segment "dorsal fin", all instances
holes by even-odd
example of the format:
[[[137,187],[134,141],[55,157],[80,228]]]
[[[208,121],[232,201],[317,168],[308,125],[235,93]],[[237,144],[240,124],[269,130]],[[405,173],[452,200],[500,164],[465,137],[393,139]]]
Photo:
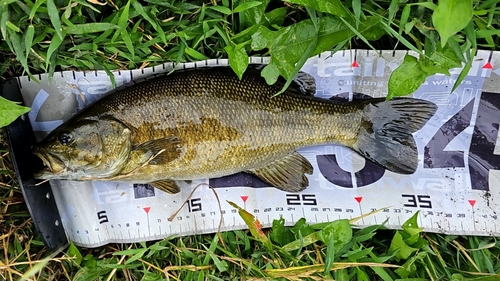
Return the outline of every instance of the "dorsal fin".
[[[304,94],[309,96],[313,96],[316,91],[316,87],[315,78],[309,74],[305,72],[299,71],[291,83],[289,88],[296,90],[299,93]],[[267,65],[263,64],[249,64],[247,69],[251,71],[258,71],[260,76],[262,69]],[[280,83],[280,86],[285,85],[286,81],[281,75],[278,79],[277,83]]]

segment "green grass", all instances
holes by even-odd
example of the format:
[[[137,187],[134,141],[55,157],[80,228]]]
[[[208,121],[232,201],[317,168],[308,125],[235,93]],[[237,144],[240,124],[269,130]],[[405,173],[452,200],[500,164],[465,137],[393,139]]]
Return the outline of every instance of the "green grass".
[[[326,279],[345,280],[496,280],[500,277],[500,243],[493,237],[448,236],[439,234],[425,233],[416,225],[416,215],[398,231],[385,229],[381,224],[361,229],[351,228],[352,221],[342,220],[316,225],[308,225],[301,219],[294,227],[283,227],[284,221],[274,221],[272,228],[261,230],[252,215],[240,209],[240,214],[249,225],[250,229],[184,237],[168,237],[160,241],[126,244],[111,244],[93,249],[80,248],[73,245],[66,249],[52,253],[48,252],[38,237],[25,205],[14,174],[3,136],[0,142],[0,194],[1,198],[0,215],[0,238],[1,242],[0,265],[0,279],[15,280],[22,278],[29,280],[322,280]]]
[[[269,82],[275,81],[277,75],[292,78],[307,58],[325,50],[339,50],[352,48],[407,49],[422,54],[418,58],[408,56],[389,82],[389,93],[409,94],[420,84],[409,81],[407,77],[423,79],[436,73],[447,73],[448,69],[464,63],[467,70],[477,48],[499,50],[499,13],[496,1],[462,0],[460,5],[447,5],[448,1],[419,1],[375,0],[329,1],[330,5],[308,0],[294,0],[287,2],[264,0],[207,1],[119,0],[100,2],[96,0],[61,0],[29,1],[0,0],[0,76],[5,77],[73,69],[78,70],[100,69],[108,71],[153,66],[167,61],[182,62],[216,58],[229,58],[232,68],[240,75],[246,68],[248,55],[271,56],[271,63],[262,72]],[[0,236],[1,240],[0,279],[59,280],[262,280],[272,279],[285,280],[445,280],[500,280],[500,244],[492,237],[449,236],[422,232],[418,227],[409,226],[400,231],[386,230],[381,225],[355,230],[344,220],[318,226],[299,223],[293,227],[284,227],[277,220],[272,229],[240,231],[185,237],[169,237],[162,241],[128,244],[111,244],[94,250],[72,246],[57,253],[49,253],[37,235],[17,184],[3,135],[0,140]],[[252,227],[255,222],[243,213]]]

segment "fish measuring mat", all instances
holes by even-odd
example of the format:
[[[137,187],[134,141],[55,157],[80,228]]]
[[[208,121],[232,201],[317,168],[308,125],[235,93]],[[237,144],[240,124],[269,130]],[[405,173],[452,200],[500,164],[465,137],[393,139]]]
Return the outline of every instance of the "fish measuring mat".
[[[493,90],[498,87],[498,71],[493,68],[500,63],[500,53],[481,51],[477,56],[470,71],[462,83],[453,93],[449,93],[461,69],[453,69],[451,77],[440,75],[430,76],[413,97],[433,101],[439,107],[434,117],[414,135],[419,151],[419,167],[414,175],[395,174],[366,161],[345,147],[328,145],[305,148],[298,151],[314,166],[314,173],[309,177],[310,187],[299,193],[287,193],[270,187],[251,175],[239,174],[222,178],[181,183],[181,193],[174,195],[166,194],[147,185],[112,182],[80,182],[51,180],[51,184],[64,227],[69,239],[79,245],[93,247],[112,242],[131,242],[160,239],[173,234],[183,235],[214,232],[220,227],[224,230],[246,228],[243,221],[226,200],[235,202],[256,216],[264,226],[270,226],[273,219],[283,217],[289,226],[304,216],[309,223],[329,221],[341,218],[352,218],[381,208],[378,213],[365,217],[355,224],[362,226],[386,222],[389,228],[399,228],[403,222],[419,210],[419,223],[427,231],[455,234],[500,235],[500,227],[497,218],[500,182],[500,147],[498,133],[500,117],[500,96]],[[315,77],[318,97],[350,100],[367,96],[382,97],[386,95],[388,78],[391,71],[401,63],[406,52],[378,52],[355,50],[333,54],[326,53],[308,60],[302,70]],[[41,83],[37,84],[24,77],[19,78],[25,103],[32,108],[29,117],[38,140],[79,110],[97,99],[113,87],[105,72],[75,72],[67,71],[54,74],[53,84],[48,85],[46,75],[40,76]],[[172,63],[145,69],[115,72],[117,86],[151,74],[171,71]],[[214,65],[228,65],[226,60],[210,60],[201,62],[184,64],[178,67],[199,67]],[[171,222],[167,220],[182,204],[194,187],[202,184]],[[217,199],[206,183],[214,187],[221,202],[220,209]],[[265,63],[267,59],[251,58],[252,63]]]

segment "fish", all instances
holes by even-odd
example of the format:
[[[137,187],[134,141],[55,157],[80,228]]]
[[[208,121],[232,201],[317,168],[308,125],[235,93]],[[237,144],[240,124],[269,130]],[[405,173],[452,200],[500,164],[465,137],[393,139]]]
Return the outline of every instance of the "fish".
[[[57,128],[33,148],[33,153],[43,161],[45,167],[33,176],[38,179],[93,180],[145,183],[172,194],[180,192],[179,182],[220,177],[242,172],[253,174],[276,188],[289,192],[300,192],[309,186],[307,175],[313,174],[313,165],[296,150],[304,147],[327,144],[336,144],[348,147],[366,159],[390,171],[401,174],[413,174],[418,167],[418,152],[413,133],[421,129],[434,114],[437,108],[434,103],[422,99],[408,98],[387,99],[375,98],[345,103],[314,97],[315,88],[314,77],[302,72],[282,94],[276,95],[287,82],[282,78],[272,85],[267,84],[257,67],[247,69],[241,79],[228,67],[208,67],[181,70],[132,83],[118,88],[84,109]]]

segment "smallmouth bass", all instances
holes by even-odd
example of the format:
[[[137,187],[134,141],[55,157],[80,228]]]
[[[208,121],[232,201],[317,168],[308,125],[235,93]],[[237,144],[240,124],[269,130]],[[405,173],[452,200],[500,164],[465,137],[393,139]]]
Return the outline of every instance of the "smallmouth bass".
[[[219,177],[241,172],[251,173],[283,191],[299,192],[309,185],[306,174],[312,174],[313,168],[306,158],[296,152],[297,148],[323,144],[339,144],[349,147],[365,158],[393,172],[404,174],[415,173],[418,161],[418,153],[412,134],[421,128],[436,111],[436,105],[424,100],[405,98],[387,101],[381,98],[342,103],[309,96],[305,92],[314,92],[313,78],[302,74],[301,83],[293,83],[283,94],[273,97],[285,85],[283,80],[269,86],[256,68],[249,67],[240,81],[229,67],[215,67],[175,71],[169,75],[163,75],[125,86],[113,91],[60,126],[34,147],[33,153],[43,160],[46,168],[35,174],[35,178],[46,179],[92,180],[111,180],[150,184],[169,193],[179,193],[177,181]]]

